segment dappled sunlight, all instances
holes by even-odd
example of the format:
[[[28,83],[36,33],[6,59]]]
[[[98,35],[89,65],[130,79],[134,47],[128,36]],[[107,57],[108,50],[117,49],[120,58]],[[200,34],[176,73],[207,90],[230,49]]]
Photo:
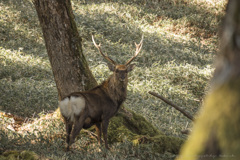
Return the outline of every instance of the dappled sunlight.
[[[159,153],[154,153],[151,149],[146,147],[142,148],[138,147],[135,143],[135,145],[126,139],[126,135],[120,135],[120,132],[115,133],[116,131],[112,130],[114,132],[109,132],[110,137],[110,142],[114,139],[118,139],[118,143],[111,144],[111,151],[107,151],[104,147],[97,144],[97,139],[93,129],[87,130],[82,130],[76,141],[72,147],[72,152],[66,152],[65,147],[66,147],[65,140],[65,127],[63,121],[60,117],[58,109],[55,113],[40,113],[38,118],[34,118],[34,117],[27,119],[3,112],[0,111],[0,131],[1,138],[0,151],[3,149],[8,151],[3,154],[7,154],[9,150],[13,147],[17,150],[28,150],[30,149],[38,153],[45,153],[45,154],[39,156],[43,159],[46,159],[51,157],[55,159],[64,159],[69,158],[75,159],[80,157],[85,158],[102,158],[106,156],[111,159],[115,157],[122,157],[122,153],[123,154],[140,158],[150,154],[152,157],[159,156],[161,157]],[[147,127],[151,128],[151,124],[141,124],[141,117],[134,115],[136,125],[147,125]],[[144,126],[143,128],[138,128],[146,131],[141,133],[150,134],[157,134],[157,132],[153,130],[149,133]],[[183,140],[179,139],[178,141],[175,137],[177,144],[181,144]],[[21,120],[21,124],[16,127],[16,122]],[[120,116],[117,118],[113,118],[121,125],[119,120]],[[115,126],[118,123],[114,123],[112,126],[110,123],[110,128]],[[167,138],[167,136],[162,136],[161,139]],[[117,131],[122,129],[124,128],[119,127]],[[154,140],[159,139],[156,136]],[[45,150],[45,149],[47,149],[47,155]],[[152,141],[150,138],[148,141]],[[174,140],[174,137],[171,138]],[[173,145],[173,149],[175,148]]]
[[[138,62],[143,62],[138,65],[150,65],[156,61],[163,63],[174,60],[178,63],[185,63],[194,64],[200,67],[205,65],[211,64],[216,51],[217,44],[212,43],[217,41],[215,32],[214,36],[210,39],[199,39],[199,37],[191,36],[191,32],[187,34],[179,32],[175,32],[165,28],[174,24],[181,25],[182,21],[176,20],[178,21],[166,19],[161,26],[156,27],[148,21],[139,22],[146,19],[145,15],[150,15],[144,12],[144,6],[142,8],[123,3],[105,3],[95,4],[89,3],[91,4],[85,4],[83,8],[76,4],[75,5],[76,11],[75,9],[76,20],[81,34],[84,41],[85,52],[87,59],[90,59],[90,66],[95,62],[93,58],[97,57],[90,39],[90,34],[95,34],[97,41],[103,44],[103,50],[112,56],[116,60],[122,63],[124,58],[132,55],[134,48],[134,41],[138,41],[141,37],[141,35],[144,35],[144,45],[142,52],[138,58]],[[200,17],[192,17],[192,19],[197,22]],[[214,31],[218,26],[219,20],[214,23],[216,25]],[[208,26],[208,29],[204,28],[204,32],[213,27]],[[112,8],[105,12],[105,7]],[[186,26],[182,26],[181,30],[186,28]],[[209,16],[206,12],[204,16]],[[152,15],[153,18],[158,15]],[[161,14],[157,10],[156,13]],[[194,15],[198,15],[195,12]],[[187,19],[191,17],[186,17]]]
[[[34,114],[38,114],[44,110],[52,110],[57,107],[57,99],[52,98],[54,97],[57,98],[57,91],[53,80],[52,73],[49,62],[40,57],[35,56],[26,54],[20,50],[15,50],[5,49],[0,47],[0,90],[2,90],[4,94],[0,94],[1,104],[1,110],[22,116],[30,117]]]
[[[29,66],[34,67],[32,66],[37,66],[46,70],[50,68],[50,66],[49,62],[42,58],[42,57],[31,55],[26,54],[21,47],[17,50],[9,49],[7,49],[0,47],[0,55],[2,62],[3,65],[6,66],[10,66],[15,63],[19,63],[24,64],[27,66]]]
[[[1,36],[0,43],[0,47],[3,47],[4,49],[17,50],[21,49],[25,54],[28,54],[42,56],[46,58],[47,58],[46,50],[44,44],[44,42],[39,24],[35,10],[34,6],[32,4],[29,0],[18,1],[8,0],[2,0],[0,3],[0,38]]]

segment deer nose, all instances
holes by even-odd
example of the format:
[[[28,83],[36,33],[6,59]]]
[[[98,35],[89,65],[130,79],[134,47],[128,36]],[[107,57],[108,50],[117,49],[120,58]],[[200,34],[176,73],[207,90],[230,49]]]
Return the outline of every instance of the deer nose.
[[[120,81],[125,81],[125,75],[121,75],[119,78]]]

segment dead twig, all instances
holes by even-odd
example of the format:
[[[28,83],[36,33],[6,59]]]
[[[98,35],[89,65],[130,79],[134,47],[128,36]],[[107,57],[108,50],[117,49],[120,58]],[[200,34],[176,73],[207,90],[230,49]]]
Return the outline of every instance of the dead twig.
[[[172,102],[158,94],[154,92],[149,91],[148,93],[162,100],[166,103],[170,105],[175,108],[175,109],[179,111],[188,118],[193,121],[194,121],[194,117],[192,115],[185,111],[180,107],[172,103]]]
[[[94,132],[87,130],[83,129],[82,132],[84,132],[88,134],[96,139],[98,139],[97,136],[98,138],[97,134],[94,133]],[[102,141],[104,140],[102,139],[101,137]]]
[[[184,134],[188,135],[192,132],[188,129],[184,130],[182,130],[181,133]]]

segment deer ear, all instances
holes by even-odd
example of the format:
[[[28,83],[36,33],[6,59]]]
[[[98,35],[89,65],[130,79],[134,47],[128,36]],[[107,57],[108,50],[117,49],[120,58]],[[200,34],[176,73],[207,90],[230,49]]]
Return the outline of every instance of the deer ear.
[[[115,70],[115,65],[110,63],[107,63],[109,70],[114,72]]]
[[[135,66],[134,64],[131,64],[127,66],[127,72],[129,72],[133,70]]]

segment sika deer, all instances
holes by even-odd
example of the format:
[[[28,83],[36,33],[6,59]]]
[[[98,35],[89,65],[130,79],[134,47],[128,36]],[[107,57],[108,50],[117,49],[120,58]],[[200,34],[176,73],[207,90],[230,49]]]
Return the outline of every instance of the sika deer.
[[[96,87],[88,91],[71,93],[71,94],[63,98],[59,103],[60,110],[65,122],[67,135],[66,141],[68,145],[67,147],[68,151],[71,144],[72,144],[82,128],[86,129],[92,126],[92,125],[96,125],[96,129],[98,138],[98,143],[102,144],[101,136],[102,132],[104,138],[105,146],[108,150],[107,135],[107,131],[110,118],[111,118],[115,115],[126,98],[127,94],[128,72],[133,71],[134,65],[130,64],[137,56],[142,48],[143,38],[139,44],[135,43],[136,47],[136,51],[134,56],[128,61],[124,64],[118,64],[109,57],[103,54],[101,50],[100,44],[98,45],[96,44],[93,35],[92,38],[93,43],[103,57],[110,62],[108,65],[109,69],[114,72],[109,78]]]

